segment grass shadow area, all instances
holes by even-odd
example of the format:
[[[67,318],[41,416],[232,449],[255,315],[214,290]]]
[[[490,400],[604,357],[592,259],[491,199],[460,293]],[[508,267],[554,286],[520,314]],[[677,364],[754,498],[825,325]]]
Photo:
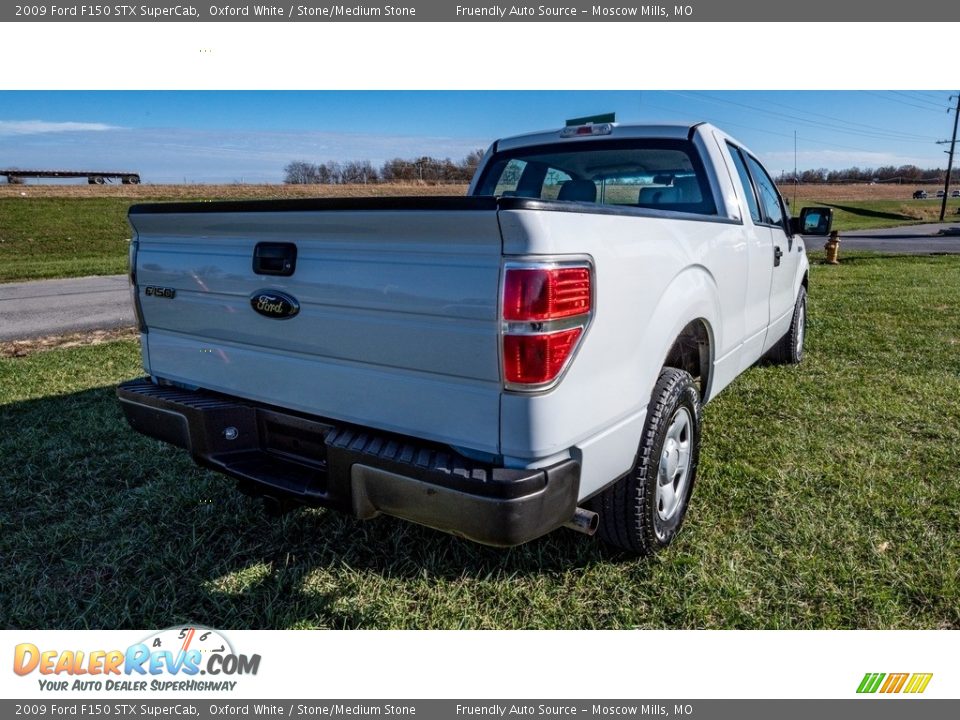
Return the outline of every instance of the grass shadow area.
[[[276,520],[265,516],[259,503],[237,493],[231,480],[195,467],[186,453],[129,431],[111,386],[140,373],[138,343],[129,340],[0,359],[0,574],[0,617],[8,628],[141,628],[193,623],[225,628],[960,628],[960,283],[960,257],[861,257],[849,264],[811,267],[810,319],[806,359],[800,367],[753,367],[707,406],[700,473],[685,528],[669,551],[653,559],[626,558],[603,550],[597,542],[563,529],[519,548],[497,551],[387,517],[364,522],[323,510],[303,509]]]
[[[6,627],[163,627],[188,621],[218,627],[440,627],[561,624],[560,615],[535,616],[536,608],[526,603],[549,590],[548,578],[567,577],[572,582],[580,572],[609,558],[599,545],[566,530],[513,550],[486,548],[432,530],[384,517],[366,523],[323,509],[300,509],[277,519],[264,513],[260,502],[237,493],[231,479],[197,468],[185,452],[129,431],[110,386],[0,406],[0,422],[19,430],[0,441],[3,468],[0,474],[0,583],[5,588],[0,609]],[[511,620],[484,618],[479,606],[502,602],[518,615]],[[523,603],[512,593],[497,599],[510,584],[519,588]]]

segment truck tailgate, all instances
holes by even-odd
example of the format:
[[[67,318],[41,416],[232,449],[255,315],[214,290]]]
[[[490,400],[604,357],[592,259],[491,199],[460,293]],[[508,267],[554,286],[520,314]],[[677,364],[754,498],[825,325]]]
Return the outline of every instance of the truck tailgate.
[[[414,198],[341,201],[302,201],[149,205],[131,207],[130,218],[138,243],[137,288],[146,327],[148,370],[154,376],[312,414],[489,452],[498,452],[500,377],[497,338],[497,305],[502,247],[494,200],[483,198]],[[257,243],[291,243],[296,246],[295,272],[287,277],[254,273],[253,256]],[[265,317],[254,310],[250,298],[264,291],[280,291],[299,302],[300,313],[288,318]],[[147,286],[174,290],[173,298],[145,293]]]

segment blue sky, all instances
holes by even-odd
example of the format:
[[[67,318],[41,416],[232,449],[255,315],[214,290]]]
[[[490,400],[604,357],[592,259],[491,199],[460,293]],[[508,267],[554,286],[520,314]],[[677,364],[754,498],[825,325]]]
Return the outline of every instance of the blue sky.
[[[615,110],[619,122],[711,121],[750,146],[774,174],[793,168],[795,131],[799,169],[916,164],[925,167],[946,167],[945,146],[934,143],[949,137],[953,117],[946,112],[950,92],[931,90],[886,91],[681,91],[96,91],[0,91],[0,166],[36,169],[127,170],[140,172],[144,182],[280,182],[284,165],[292,160],[314,161],[368,159],[376,164],[393,157],[410,158],[426,154],[457,159],[501,136],[561,126],[566,118]]]

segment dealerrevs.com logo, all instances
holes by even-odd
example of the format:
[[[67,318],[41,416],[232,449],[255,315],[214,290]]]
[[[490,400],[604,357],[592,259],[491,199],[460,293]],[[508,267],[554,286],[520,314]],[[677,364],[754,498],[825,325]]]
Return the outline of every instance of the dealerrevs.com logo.
[[[47,649],[28,642],[15,645],[13,669],[15,674],[26,677],[36,673],[40,689],[46,691],[231,691],[239,684],[235,677],[257,675],[261,660],[260,654],[238,654],[223,634],[213,629],[198,627],[176,627],[161,631],[122,650]]]

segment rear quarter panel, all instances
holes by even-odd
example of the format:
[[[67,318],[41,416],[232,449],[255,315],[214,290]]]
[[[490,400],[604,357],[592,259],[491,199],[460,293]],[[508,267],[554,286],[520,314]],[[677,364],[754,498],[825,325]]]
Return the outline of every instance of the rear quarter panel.
[[[539,395],[504,393],[501,405],[501,445],[504,455],[520,460],[548,457],[576,445],[575,453],[585,453],[580,497],[588,496],[631,468],[651,392],[668,351],[682,328],[692,319],[703,319],[711,330],[714,358],[735,354],[742,339],[743,273],[746,263],[742,226],[736,222],[580,212],[506,210],[499,213],[506,257],[589,255],[595,267],[595,303],[593,320],[575,358],[557,388]]]

